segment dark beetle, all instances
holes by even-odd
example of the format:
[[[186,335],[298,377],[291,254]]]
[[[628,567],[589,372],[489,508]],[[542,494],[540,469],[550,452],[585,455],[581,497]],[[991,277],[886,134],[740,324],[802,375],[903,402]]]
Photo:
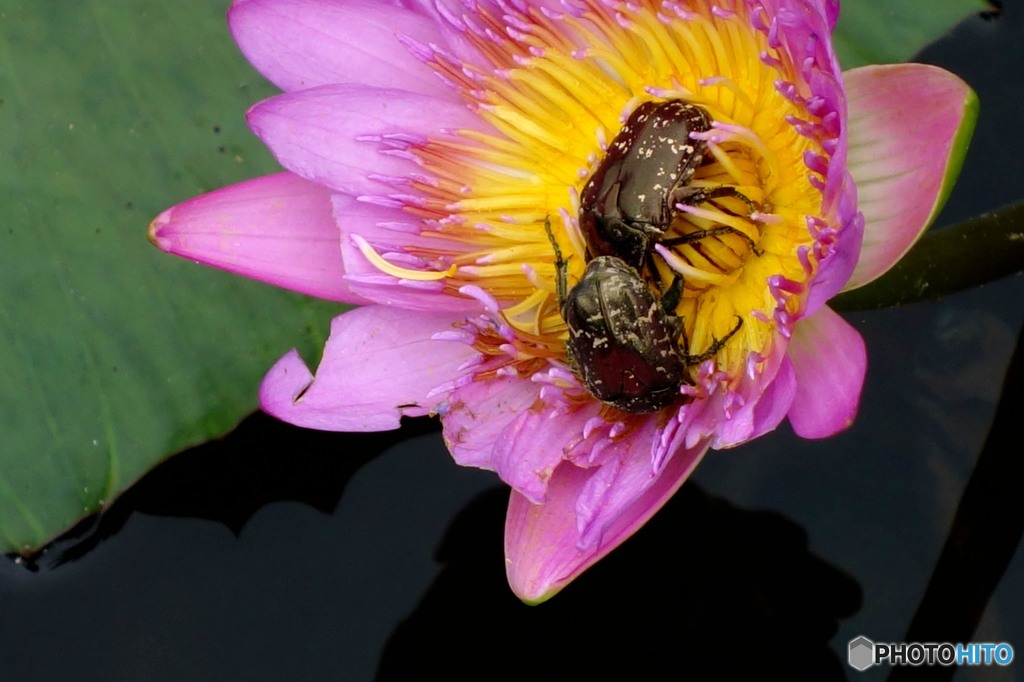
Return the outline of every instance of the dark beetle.
[[[650,413],[668,406],[678,399],[685,374],[685,364],[680,355],[676,340],[680,334],[679,318],[669,314],[634,268],[616,256],[601,256],[590,261],[581,279],[562,299],[561,312],[569,330],[566,351],[570,365],[590,392],[598,399],[627,412]]]
[[[570,290],[567,285],[566,264],[551,231],[549,220],[544,223],[556,255],[557,291],[561,314],[570,333],[565,346],[568,362],[589,392],[603,402],[630,413],[652,413],[669,406],[680,398],[680,386],[687,381],[686,368],[712,358],[743,324],[740,318],[731,332],[700,355],[690,355],[680,319],[674,312],[682,292],[682,280],[677,278],[659,300],[635,268],[616,256],[600,256],[589,261],[582,277]]]
[[[588,256],[615,255],[639,270],[644,266],[646,258],[656,243],[679,244],[725,233],[743,234],[730,227],[720,227],[669,240],[661,240],[675,216],[677,204],[695,205],[716,197],[731,196],[744,201],[753,213],[756,207],[751,200],[731,187],[695,188],[688,185],[707,154],[707,142],[690,138],[691,133],[711,130],[712,118],[702,107],[679,100],[661,102],[646,101],[633,112],[610,144],[604,157],[584,187],[580,196],[579,225],[587,245]]]

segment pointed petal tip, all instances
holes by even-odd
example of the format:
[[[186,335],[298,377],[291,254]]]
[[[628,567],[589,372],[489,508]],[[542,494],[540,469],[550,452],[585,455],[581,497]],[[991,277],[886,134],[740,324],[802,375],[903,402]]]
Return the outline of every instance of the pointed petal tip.
[[[513,592],[525,605],[532,606],[537,606],[547,601],[555,596],[565,587],[567,583],[547,585],[543,584],[523,584],[515,582],[509,576],[509,584]]]
[[[352,291],[346,279],[341,253],[339,228],[333,217],[330,190],[290,173],[284,172],[251,179],[191,198],[160,213],[149,225],[148,237],[155,246],[166,252],[286,289],[327,300],[357,304],[365,303],[366,299]]]
[[[511,589],[523,603],[534,605],[550,599],[633,535],[660,509],[685,481],[707,451],[705,441],[692,448],[684,449],[678,441],[661,472],[654,476],[633,456],[624,456],[621,468],[610,463],[596,469],[584,469],[567,462],[557,468],[548,484],[547,497],[543,504],[534,504],[516,490],[511,493],[505,527],[506,574]],[[588,541],[584,530],[580,528],[581,510],[586,507],[594,480],[608,491],[602,506],[604,532],[592,542]],[[614,500],[617,489],[625,500],[621,505]]]
[[[173,252],[173,241],[169,238],[161,234],[161,230],[171,222],[171,213],[173,209],[166,209],[154,218],[151,222],[149,226],[147,235],[150,242],[155,246],[165,252]]]

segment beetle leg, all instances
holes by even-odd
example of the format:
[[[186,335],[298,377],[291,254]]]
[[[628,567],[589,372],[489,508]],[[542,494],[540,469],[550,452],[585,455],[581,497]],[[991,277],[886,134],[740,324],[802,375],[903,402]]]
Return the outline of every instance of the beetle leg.
[[[729,226],[720,226],[714,228],[699,230],[679,236],[660,240],[659,243],[666,246],[675,246],[699,241],[709,237],[718,236],[724,234],[735,234],[743,238],[750,243],[751,247],[754,248],[753,240],[747,235],[733,227]]]
[[[750,236],[739,230],[730,226],[721,226],[704,230],[700,230],[680,236],[661,240],[660,243],[666,246],[674,246],[699,241],[706,238],[726,234],[735,234],[746,242],[753,253],[757,256],[761,256],[763,252],[756,244]]]
[[[751,214],[759,210],[759,206],[748,197],[740,192],[734,187],[728,186],[706,187],[682,186],[676,188],[669,198],[670,206],[682,204],[695,206],[699,204],[708,202],[712,199],[723,197],[730,197],[738,199],[744,203],[749,209]]]
[[[750,199],[733,187],[723,186],[710,188],[685,186],[676,188],[669,199],[670,205],[674,207],[680,204],[694,206],[722,197],[731,197],[739,199],[747,206],[751,213],[758,211],[759,207]],[[749,236],[741,231],[728,226],[723,226],[707,230],[698,231],[681,237],[663,240],[660,242],[668,246],[693,242],[711,236],[730,233],[737,235],[747,242],[752,252],[757,256],[761,256],[763,252]],[[739,217],[750,217],[740,216],[714,202],[716,207],[729,214]]]
[[[706,238],[726,234],[735,234],[747,242],[751,250],[755,255],[760,256],[764,253],[758,248],[751,237],[739,230],[730,226],[721,226],[704,230],[700,230],[680,236],[661,240],[659,243],[666,246],[674,246],[699,241]]]
[[[675,316],[675,311],[681,298],[684,281],[681,275],[675,274],[672,282],[667,289],[663,292],[661,301],[663,310],[666,315]]]
[[[737,314],[737,322],[733,329],[722,339],[713,338],[713,342],[709,348],[702,353],[695,355],[689,355],[688,348],[684,354],[683,361],[687,366],[699,364],[714,357],[724,346],[739,330],[743,324],[743,319]]]

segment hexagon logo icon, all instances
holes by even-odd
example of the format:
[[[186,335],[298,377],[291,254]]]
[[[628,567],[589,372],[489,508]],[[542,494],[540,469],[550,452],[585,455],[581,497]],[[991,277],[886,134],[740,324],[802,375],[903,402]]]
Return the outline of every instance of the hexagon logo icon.
[[[848,662],[850,666],[859,671],[863,671],[870,667],[874,664],[874,642],[863,636],[859,636],[849,642],[848,655]]]

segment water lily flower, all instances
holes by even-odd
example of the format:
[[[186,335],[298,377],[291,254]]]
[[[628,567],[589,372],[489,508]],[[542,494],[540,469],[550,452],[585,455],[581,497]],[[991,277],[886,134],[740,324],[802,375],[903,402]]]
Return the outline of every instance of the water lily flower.
[[[153,243],[167,251],[321,298],[359,305],[336,317],[315,376],[293,350],[271,368],[261,387],[261,408],[283,420],[311,428],[346,431],[396,429],[403,416],[437,415],[456,463],[493,470],[512,488],[505,540],[508,579],[525,602],[544,601],[630,536],[677,490],[709,449],[732,448],[789,421],[797,435],[823,438],[846,428],[856,416],[867,353],[859,333],[825,304],[840,291],[866,283],[884,272],[909,248],[939,210],[957,173],[973,125],[976,99],[965,83],[941,69],[914,63],[841,70],[829,39],[840,9],[835,0],[236,0],[229,13],[230,30],[252,64],[284,92],[252,107],[247,122],[287,170],[191,199],[160,214],[150,227]],[[677,101],[705,110],[712,123],[692,128],[679,153],[698,155],[686,187],[705,197],[675,204],[636,271],[659,302],[681,281],[679,304],[663,313],[676,321],[684,374],[672,403],[655,411],[631,410],[598,399],[566,359],[567,330],[556,285],[562,267],[571,296],[593,254],[580,222],[581,195],[625,123],[642,103]],[[646,189],[635,187],[617,201],[646,201]],[[614,363],[600,369],[610,381],[623,380]]]

